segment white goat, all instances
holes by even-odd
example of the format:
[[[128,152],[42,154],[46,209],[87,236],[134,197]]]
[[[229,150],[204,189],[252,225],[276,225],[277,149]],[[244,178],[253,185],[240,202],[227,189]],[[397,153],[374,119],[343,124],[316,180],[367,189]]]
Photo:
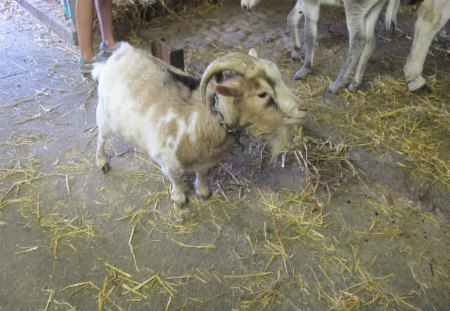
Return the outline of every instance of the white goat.
[[[353,90],[360,86],[366,65],[373,51],[375,42],[374,33],[375,24],[384,5],[388,0],[298,0],[288,16],[288,23],[291,29],[294,45],[292,55],[293,59],[299,59],[301,44],[298,25],[304,14],[305,20],[304,28],[305,38],[305,56],[303,65],[294,75],[294,80],[302,79],[312,72],[314,48],[317,37],[317,24],[319,17],[320,5],[344,6],[346,14],[347,26],[349,33],[349,48],[346,61],[341,71],[336,79],[329,87],[329,91],[336,92],[341,88],[348,85],[349,90]],[[386,27],[390,28],[395,22],[396,11],[398,7],[400,0],[390,0],[386,15]],[[241,0],[241,6],[245,9],[250,10],[262,0]]]
[[[353,90],[361,84],[365,68],[374,46],[374,26],[384,4],[388,0],[298,0],[288,16],[288,23],[290,27],[294,45],[292,55],[293,59],[300,59],[300,52],[301,44],[298,24],[303,16],[305,16],[305,57],[303,66],[294,75],[294,79],[303,79],[312,71],[314,47],[317,35],[317,25],[320,4],[333,5],[344,5],[346,14],[350,40],[349,45],[349,52],[343,68],[337,78],[329,87],[330,92],[336,92],[342,87],[348,84],[348,89]],[[410,56],[404,70],[409,90],[415,91],[424,87],[427,92],[426,80],[421,75],[426,56],[433,38],[449,19],[450,15],[450,0],[424,0],[418,11],[418,18],[415,25],[415,34]],[[386,11],[385,22],[387,28],[395,28],[396,20],[396,13],[401,0],[390,0]],[[247,10],[254,8],[261,0],[241,0],[241,6]],[[353,79],[349,85],[350,80],[353,73]]]
[[[145,152],[161,167],[162,171],[172,182],[171,199],[180,206],[188,201],[185,193],[184,172],[196,172],[196,193],[202,197],[208,197],[210,193],[207,178],[208,170],[222,160],[236,142],[242,130],[251,125],[272,132],[272,159],[275,159],[287,142],[291,127],[302,122],[307,115],[306,107],[291,91],[283,81],[277,66],[271,61],[257,58],[256,51],[251,50],[250,55],[239,53],[231,53],[212,62],[205,71],[201,80],[195,79],[155,58],[148,53],[133,47],[126,43],[122,43],[120,48],[104,63],[96,66],[92,74],[98,82],[98,99],[97,114],[98,134],[97,165],[105,173],[110,169],[104,149],[105,141],[112,131]],[[238,73],[227,79],[223,79],[223,71]],[[214,76],[221,80],[214,84],[208,85]]]
[[[425,80],[422,75],[423,68],[426,57],[432,41],[437,33],[448,21],[450,17],[450,0],[425,0],[420,6],[418,10],[418,17],[415,24],[415,32],[412,46],[409,58],[404,70],[405,76],[409,90],[414,91],[424,90],[426,92],[430,90],[427,86]]]

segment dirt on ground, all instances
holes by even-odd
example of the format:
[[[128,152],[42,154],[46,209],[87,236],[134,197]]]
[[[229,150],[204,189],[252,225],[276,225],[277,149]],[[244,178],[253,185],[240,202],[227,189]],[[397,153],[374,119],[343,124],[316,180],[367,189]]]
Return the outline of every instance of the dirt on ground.
[[[450,232],[444,210],[426,209],[422,203],[431,202],[432,197],[412,201],[408,191],[400,191],[394,186],[415,187],[415,177],[436,186],[431,193],[448,194],[448,181],[439,170],[449,162],[448,100],[450,62],[446,56],[447,39],[441,34],[433,44],[424,69],[434,91],[432,95],[418,96],[407,92],[402,72],[410,48],[415,14],[414,7],[404,7],[399,14],[399,36],[392,38],[384,36],[381,21],[377,26],[377,47],[366,72],[363,90],[353,93],[327,94],[326,87],[338,72],[346,53],[347,39],[344,11],[338,8],[322,8],[314,76],[301,82],[290,79],[301,63],[290,59],[291,44],[285,20],[293,1],[264,2],[252,13],[243,12],[237,0],[152,19],[147,26],[120,38],[146,49],[150,40],[164,38],[172,48],[184,48],[186,71],[198,77],[213,58],[231,51],[245,51],[256,46],[261,56],[274,59],[294,92],[308,103],[311,114],[310,126],[296,128],[284,161],[269,166],[264,140],[247,133],[243,137],[244,151],[236,150],[211,172],[210,183],[213,193],[210,199],[202,200],[191,194],[190,204],[181,210],[168,200],[169,182],[148,158],[116,137],[108,146],[112,170],[104,175],[95,167],[96,129],[95,115],[97,90],[95,82],[77,73],[78,48],[65,43],[13,2],[4,1],[0,6],[0,250],[0,310],[447,310],[450,299]],[[416,163],[421,176],[383,173],[373,179],[360,169],[372,166],[368,154],[388,165]],[[421,148],[423,142],[410,135],[426,127],[435,129],[432,136],[423,134],[429,145]],[[415,127],[397,125],[401,115],[410,117]],[[402,149],[409,139],[411,151]],[[383,137],[376,129],[385,127]],[[384,112],[386,102],[393,104]]]

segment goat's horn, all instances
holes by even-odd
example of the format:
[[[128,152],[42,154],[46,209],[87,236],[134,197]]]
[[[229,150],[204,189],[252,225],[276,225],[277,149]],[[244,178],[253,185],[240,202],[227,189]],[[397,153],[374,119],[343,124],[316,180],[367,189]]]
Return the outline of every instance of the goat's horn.
[[[208,84],[213,76],[216,74],[227,70],[236,72],[246,77],[250,77],[255,75],[262,69],[258,64],[258,60],[250,55],[236,52],[237,53],[231,53],[217,59],[210,63],[203,74],[201,79],[200,86],[201,95],[202,103],[206,106],[206,92]]]

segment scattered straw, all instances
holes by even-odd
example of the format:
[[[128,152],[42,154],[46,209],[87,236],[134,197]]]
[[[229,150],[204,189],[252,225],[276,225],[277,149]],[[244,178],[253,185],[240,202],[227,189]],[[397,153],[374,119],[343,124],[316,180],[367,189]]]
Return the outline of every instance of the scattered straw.
[[[47,311],[50,305],[53,300],[56,293],[56,291],[54,290],[49,290],[49,295],[46,305],[44,309],[44,311]]]
[[[132,227],[132,229],[128,243],[131,255],[132,255],[133,260],[136,271],[136,272],[140,272],[138,267],[136,257],[134,251],[133,244],[132,246],[132,241],[135,230],[136,227]]]
[[[215,245],[209,243],[201,245],[196,245],[186,244],[182,242],[177,241],[172,238],[170,238],[171,241],[180,246],[187,248],[204,249],[214,249],[215,247]]]
[[[33,247],[20,247],[25,249],[24,250],[16,252],[15,254],[18,255],[23,254],[34,251],[40,248],[38,247],[40,246],[35,246]]]

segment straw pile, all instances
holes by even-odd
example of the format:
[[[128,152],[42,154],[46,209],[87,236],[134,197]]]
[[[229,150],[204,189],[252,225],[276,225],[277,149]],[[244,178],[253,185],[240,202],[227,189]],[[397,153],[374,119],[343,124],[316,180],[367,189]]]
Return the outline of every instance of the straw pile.
[[[376,77],[371,86],[371,91],[360,91],[353,93],[344,90],[344,99],[345,107],[331,108],[319,98],[309,90],[307,95],[304,89],[300,89],[299,93],[319,99],[311,102],[313,112],[320,124],[330,124],[346,143],[352,146],[361,147],[379,156],[386,156],[393,153],[399,166],[406,168],[421,181],[425,181],[443,191],[450,191],[450,164],[448,138],[450,127],[448,120],[450,116],[450,112],[445,96],[445,85],[431,80],[431,85],[434,90],[432,95],[424,96],[405,92],[405,86],[403,80],[393,78],[386,75]],[[308,85],[316,88],[312,92],[319,92],[327,87],[329,81],[316,79]]]
[[[189,8],[194,8],[203,9],[216,3],[216,0],[134,0],[130,1],[126,0],[113,0],[113,14],[114,26],[115,30],[119,36],[130,38],[140,27],[153,18],[169,14],[177,18],[181,18]]]

